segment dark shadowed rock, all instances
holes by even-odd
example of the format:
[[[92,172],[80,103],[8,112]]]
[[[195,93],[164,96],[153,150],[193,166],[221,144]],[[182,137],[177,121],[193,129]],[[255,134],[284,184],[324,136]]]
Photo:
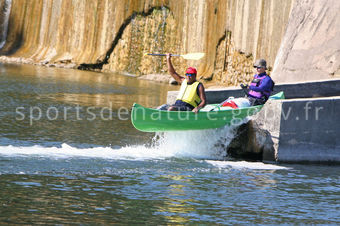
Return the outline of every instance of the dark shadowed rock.
[[[269,131],[260,128],[258,124],[254,121],[249,121],[248,123],[241,125],[238,129],[234,138],[227,148],[227,152],[229,156],[237,158],[242,158],[255,160],[259,160],[268,159],[273,160],[274,158],[273,153],[275,152],[274,147],[274,143],[269,132]]]
[[[279,131],[281,119],[281,105],[280,101],[274,100],[269,100],[259,113],[255,116],[247,123],[240,126],[237,130],[235,137],[227,148],[228,155],[233,157],[240,158],[252,159],[256,160],[275,161],[276,159],[276,150],[278,146],[279,139]]]

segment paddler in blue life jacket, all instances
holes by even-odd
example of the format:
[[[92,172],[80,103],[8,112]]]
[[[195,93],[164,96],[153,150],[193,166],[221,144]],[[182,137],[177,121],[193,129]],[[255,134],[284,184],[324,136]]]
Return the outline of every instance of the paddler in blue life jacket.
[[[197,74],[197,70],[193,67],[189,67],[186,71],[186,76],[184,77],[180,76],[175,70],[172,64],[171,59],[171,54],[167,53],[167,62],[168,70],[170,74],[181,86],[179,93],[176,100],[175,104],[170,106],[167,111],[191,111],[196,113],[202,108],[206,105],[206,99],[205,90],[203,84],[197,81],[196,78]]]
[[[249,91],[247,92],[247,96],[249,100],[251,106],[260,105],[264,104],[268,99],[272,91],[275,84],[271,78],[266,72],[267,68],[266,65],[267,65],[265,60],[263,59],[259,59],[254,63],[254,68],[256,68],[256,73],[253,80],[248,87],[248,85],[245,85],[241,84],[241,88],[245,89],[249,88]]]

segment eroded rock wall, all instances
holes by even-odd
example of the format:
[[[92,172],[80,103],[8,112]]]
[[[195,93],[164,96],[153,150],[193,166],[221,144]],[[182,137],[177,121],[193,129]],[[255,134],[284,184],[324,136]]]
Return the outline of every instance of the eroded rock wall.
[[[43,64],[113,72],[120,72],[139,75],[158,73],[166,73],[166,67],[164,58],[142,56],[146,52],[168,52],[184,54],[191,52],[203,52],[207,55],[201,61],[188,61],[180,58],[174,59],[174,64],[180,73],[184,72],[185,67],[190,65],[198,67],[200,78],[227,85],[236,85],[242,82],[248,81],[253,73],[252,64],[255,58],[267,58],[269,66],[273,66],[275,58],[285,31],[293,0],[289,0],[281,2],[274,0],[218,0],[95,0],[91,1],[75,0],[12,0],[11,9],[5,46],[0,51],[2,61],[10,61]]]
[[[3,47],[6,41],[7,34],[8,28],[8,24],[9,16],[11,8],[11,0],[3,0],[1,1],[0,2],[0,49]]]

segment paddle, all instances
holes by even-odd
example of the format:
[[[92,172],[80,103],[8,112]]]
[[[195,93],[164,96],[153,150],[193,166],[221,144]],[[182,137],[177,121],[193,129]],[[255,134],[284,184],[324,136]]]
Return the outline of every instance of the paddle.
[[[217,105],[208,111],[211,112],[218,108],[222,106],[224,102],[228,101],[226,100],[221,103]]]
[[[187,54],[182,54],[184,55],[176,54],[171,54],[171,56],[179,56],[185,59],[190,60],[198,60],[202,58],[205,54],[203,53],[189,53]],[[166,54],[154,53],[146,53],[143,55],[158,56],[166,56]]]

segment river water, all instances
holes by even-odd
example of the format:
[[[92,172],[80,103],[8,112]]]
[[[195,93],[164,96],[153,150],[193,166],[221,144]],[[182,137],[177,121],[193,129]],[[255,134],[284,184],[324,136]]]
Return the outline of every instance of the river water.
[[[137,79],[133,77],[67,69],[50,68],[27,65],[0,65],[0,98],[1,102],[0,123],[0,224],[115,224],[228,224],[340,224],[340,166],[302,165],[277,165],[242,161],[225,158],[223,146],[227,145],[233,134],[233,128],[224,128],[217,130],[157,134],[140,132],[134,129],[129,118],[130,109],[134,101],[149,107],[162,105],[166,100],[167,91],[178,88],[162,84]]]

